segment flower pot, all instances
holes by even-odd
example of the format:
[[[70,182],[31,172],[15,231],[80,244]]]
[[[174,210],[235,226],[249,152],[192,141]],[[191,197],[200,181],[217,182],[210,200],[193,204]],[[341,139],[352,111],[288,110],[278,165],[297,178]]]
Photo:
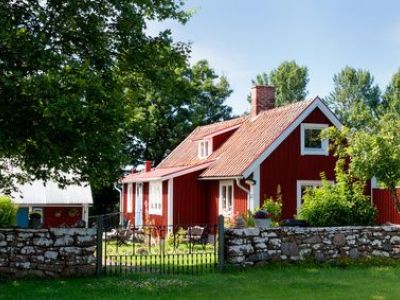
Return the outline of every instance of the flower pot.
[[[254,221],[255,221],[255,225],[258,227],[267,228],[271,227],[271,219],[269,218],[255,218]]]

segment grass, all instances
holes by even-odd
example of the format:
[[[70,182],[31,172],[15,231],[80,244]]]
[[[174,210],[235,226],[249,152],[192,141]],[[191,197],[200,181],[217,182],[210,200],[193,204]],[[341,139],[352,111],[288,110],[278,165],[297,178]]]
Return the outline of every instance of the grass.
[[[400,266],[371,267],[359,266],[350,266],[345,268],[331,267],[301,266],[287,266],[271,265],[260,268],[247,269],[243,271],[232,271],[222,274],[209,274],[198,276],[169,276],[137,275],[61,280],[38,280],[12,281],[0,283],[0,299],[83,299],[189,299],[193,300],[218,299],[341,299],[400,299]]]

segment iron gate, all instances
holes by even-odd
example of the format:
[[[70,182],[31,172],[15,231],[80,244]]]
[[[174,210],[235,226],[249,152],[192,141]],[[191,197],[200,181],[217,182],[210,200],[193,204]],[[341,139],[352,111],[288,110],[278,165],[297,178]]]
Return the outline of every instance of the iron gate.
[[[105,215],[96,217],[96,225],[98,229],[98,258],[97,262],[99,274],[157,273],[162,274],[196,274],[214,272],[223,268],[223,217],[220,216],[218,224],[206,224],[170,226],[144,225],[139,227],[114,225],[112,221],[116,217],[111,215]]]

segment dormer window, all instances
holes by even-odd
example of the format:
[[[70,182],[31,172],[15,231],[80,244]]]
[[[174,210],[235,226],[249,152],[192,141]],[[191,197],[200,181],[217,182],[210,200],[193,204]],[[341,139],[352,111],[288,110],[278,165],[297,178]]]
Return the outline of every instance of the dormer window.
[[[322,130],[323,130],[329,126],[326,124],[320,124],[303,123],[301,126],[301,155],[329,155],[329,143],[327,139],[322,139],[321,134]]]
[[[198,146],[198,156],[200,159],[204,159],[208,157],[211,153],[211,142],[208,140],[201,140],[203,141],[199,141]]]

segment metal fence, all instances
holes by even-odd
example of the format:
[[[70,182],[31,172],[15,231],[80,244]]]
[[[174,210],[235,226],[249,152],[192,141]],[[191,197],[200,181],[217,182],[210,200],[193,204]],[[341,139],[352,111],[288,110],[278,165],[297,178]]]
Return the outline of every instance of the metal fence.
[[[120,225],[119,220],[114,214],[96,216],[96,220],[90,224],[97,227],[98,234],[97,251],[98,274],[156,273],[161,274],[197,274],[214,272],[223,268],[224,255],[223,246],[223,217],[220,216],[218,224],[175,225],[161,226],[156,225],[130,226],[126,224]]]

